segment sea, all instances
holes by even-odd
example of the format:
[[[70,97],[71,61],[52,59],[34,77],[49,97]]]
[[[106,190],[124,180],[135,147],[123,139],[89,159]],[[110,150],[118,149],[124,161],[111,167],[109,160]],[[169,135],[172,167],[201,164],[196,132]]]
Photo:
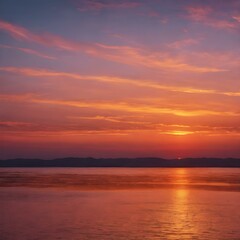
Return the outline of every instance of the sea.
[[[0,168],[0,240],[6,240],[117,240],[240,240],[240,168]]]

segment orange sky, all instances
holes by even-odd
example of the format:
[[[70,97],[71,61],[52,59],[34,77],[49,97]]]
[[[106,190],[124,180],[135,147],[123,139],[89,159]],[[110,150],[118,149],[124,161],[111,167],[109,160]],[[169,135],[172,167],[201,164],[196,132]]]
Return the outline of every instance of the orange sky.
[[[134,157],[153,156],[169,158],[178,157],[240,157],[240,99],[239,62],[240,50],[239,46],[240,2],[232,0],[180,1],[175,0],[163,1],[102,1],[97,0],[41,1],[41,4],[25,1],[3,0],[1,4],[0,17],[0,96],[1,158],[30,157],[49,158],[70,156],[115,157]]]

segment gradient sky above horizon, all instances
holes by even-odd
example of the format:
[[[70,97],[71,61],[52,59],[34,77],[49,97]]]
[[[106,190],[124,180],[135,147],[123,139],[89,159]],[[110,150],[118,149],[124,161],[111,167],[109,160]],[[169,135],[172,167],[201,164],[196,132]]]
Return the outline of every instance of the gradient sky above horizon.
[[[23,157],[49,158],[70,156],[115,157],[135,157],[152,156],[169,158],[182,157],[240,157],[240,69],[240,0],[138,0],[130,1],[70,0],[26,1],[0,0],[0,103],[1,159]]]

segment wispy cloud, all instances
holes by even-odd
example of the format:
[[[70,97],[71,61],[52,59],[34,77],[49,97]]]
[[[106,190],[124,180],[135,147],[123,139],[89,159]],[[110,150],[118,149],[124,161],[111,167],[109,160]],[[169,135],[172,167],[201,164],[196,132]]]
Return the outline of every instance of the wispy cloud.
[[[99,115],[95,116],[76,116],[68,117],[74,120],[87,120],[100,121],[104,121],[114,123],[120,124],[118,123],[127,124],[135,125],[133,126],[136,127],[136,125],[144,125],[144,126],[152,124],[150,123],[152,122],[140,121],[136,121],[138,120],[133,121],[129,120],[129,115],[128,117],[128,121],[126,118],[118,116],[107,116]]]
[[[193,125],[195,124],[188,125],[170,124],[166,124],[143,121],[138,121],[137,116],[135,121],[131,121],[122,117],[112,116],[97,115],[95,116],[79,116],[81,117],[73,116],[68,118],[73,121],[56,124],[52,122],[48,122],[47,124],[25,122],[9,121],[0,121],[0,128],[2,133],[7,136],[22,136],[26,137],[57,136],[62,135],[66,136],[97,135],[124,135],[149,133],[154,134],[179,136],[192,134],[213,136],[222,135],[240,135],[240,128],[237,126],[228,126],[220,125],[216,126],[202,125]],[[101,121],[111,122],[107,124],[107,130],[105,125]],[[87,124],[83,124],[86,119],[89,123]],[[89,124],[90,123],[89,121],[94,121],[94,124]]]
[[[5,128],[20,127],[33,126],[34,124],[29,122],[25,122],[13,121],[0,121],[0,128]]]
[[[74,3],[79,11],[96,11],[105,10],[124,9],[128,9],[135,8],[141,5],[141,3],[140,2],[128,1],[114,1],[110,0],[106,1],[93,0],[89,0],[79,1],[75,0]]]
[[[233,19],[240,23],[240,15],[236,15],[232,17]]]
[[[207,6],[203,7],[205,6],[192,7],[194,6],[190,6],[186,8],[188,9],[187,10],[189,14],[189,16],[192,20],[199,21],[204,21],[209,15],[212,11],[213,10],[209,7]]]
[[[71,141],[75,141],[72,137],[83,136],[95,136],[93,137],[100,136],[127,136],[137,134],[137,135],[142,134],[149,134],[154,135],[152,134],[162,135],[183,136],[192,134],[200,136],[202,135],[207,136],[240,136],[240,131],[229,131],[221,130],[215,131],[211,129],[207,130],[167,130],[159,128],[160,129],[103,129],[89,130],[77,129],[73,130],[57,129],[51,129],[47,130],[40,127],[39,129],[31,129],[7,130],[4,131],[5,134],[3,136],[4,139],[19,139],[24,138],[26,141],[26,138],[38,138],[36,139],[43,138],[60,137],[58,136],[65,137],[71,137],[71,140]]]
[[[40,104],[60,105],[65,106],[77,108],[89,108],[101,110],[106,110],[116,112],[126,112],[137,113],[158,115],[167,114],[184,117],[210,116],[239,116],[240,113],[236,112],[228,111],[222,111],[203,109],[196,109],[194,106],[194,109],[175,108],[165,107],[158,107],[153,105],[147,104],[148,105],[143,104],[139,104],[124,102],[112,102],[110,101],[106,102],[78,101],[72,100],[68,100],[50,99],[42,98],[31,95],[0,95],[0,100],[5,101],[29,102]]]
[[[167,24],[169,21],[169,19],[165,16],[160,13],[160,12],[153,9],[151,10],[145,10],[144,12],[144,10],[138,13],[136,13],[140,16],[147,17],[151,19],[155,19],[159,21],[159,22],[163,24]]]
[[[42,53],[32,49],[26,48],[15,47],[7,45],[4,45],[0,44],[0,48],[11,49],[12,49],[23,52],[28,54],[37,56],[43,58],[51,60],[55,60],[56,58]]]
[[[190,38],[186,38],[188,39],[185,39],[177,41],[167,44],[168,47],[172,48],[179,49],[190,46],[198,44],[201,41],[199,40]]]
[[[229,19],[216,16],[216,15],[213,9],[208,6],[188,6],[187,8],[188,16],[191,20],[202,23],[209,26],[216,28],[223,29],[234,29],[239,25],[235,23],[237,22],[232,20],[229,16]]]
[[[137,48],[126,46],[113,46],[104,44],[96,43],[87,43],[75,42],[68,40],[49,34],[38,35],[31,32],[26,29],[13,24],[2,21],[0,21],[0,29],[1,29],[7,32],[17,39],[33,42],[47,46],[74,52],[79,51],[89,55],[105,59],[110,61],[117,62],[124,64],[138,66],[143,66],[148,68],[161,69],[167,69],[172,71],[187,72],[185,71],[202,73],[209,72],[218,72],[227,71],[224,69],[215,67],[207,66],[196,66],[191,64],[184,61],[180,58],[173,56],[166,52],[151,52],[143,48]]]
[[[226,71],[226,69],[219,68],[215,67],[205,66],[196,66],[188,63],[184,61],[180,58],[175,56],[171,56],[168,52],[150,52],[145,49],[136,48],[124,46],[111,46],[100,44],[96,45],[101,48],[94,52],[92,54],[103,58],[109,60],[126,64],[131,65],[139,66],[143,66],[148,68],[159,69],[165,69],[178,72],[196,72],[200,73],[213,72],[219,72]]]
[[[15,24],[14,24],[0,20],[0,29],[8,33],[13,37],[19,40],[23,40],[36,43],[50,47],[54,47],[65,50],[71,51],[82,50],[88,51],[94,50],[94,44],[89,44],[77,42],[78,43],[68,40],[66,40],[62,38],[48,33],[40,34],[36,34],[22,27]]]
[[[238,70],[240,63],[240,57],[238,49],[236,49],[235,52],[229,52],[225,51],[219,52],[216,51],[212,52],[203,51],[197,52],[193,52],[189,53],[189,59],[196,59],[201,62],[205,61],[206,62],[217,62],[219,63],[219,67],[223,67],[223,66],[230,69],[235,68],[237,68]]]
[[[86,81],[90,80],[114,84],[126,84],[133,85],[138,87],[149,88],[166,91],[186,93],[193,94],[214,94],[230,96],[236,96],[236,97],[240,96],[240,92],[226,92],[213,89],[205,89],[189,87],[183,87],[167,85],[160,84],[149,80],[136,80],[128,78],[124,78],[111,76],[97,76],[83,75],[75,73],[59,72],[42,69],[25,68],[9,67],[0,67],[0,71],[3,71],[22,75],[32,77],[52,77],[54,78],[59,77],[63,77],[66,79],[70,78],[82,81]]]
[[[114,129],[117,127],[119,128],[129,130],[135,129],[148,130],[155,130],[161,133],[171,134],[176,135],[185,135],[193,133],[231,133],[240,133],[240,127],[236,126],[229,126],[219,125],[215,126],[203,125],[197,125],[193,124],[189,125],[177,124],[164,124],[158,121],[160,120],[154,121],[147,121],[144,119],[139,120],[139,116],[135,116],[131,121],[131,117],[111,116],[99,115],[94,116],[73,116],[69,118],[77,123],[77,126],[79,126],[79,122],[86,120],[90,120],[95,122],[95,123],[99,121],[101,124],[103,120],[104,121],[118,124],[109,126],[109,128]],[[94,125],[98,127],[100,125]]]

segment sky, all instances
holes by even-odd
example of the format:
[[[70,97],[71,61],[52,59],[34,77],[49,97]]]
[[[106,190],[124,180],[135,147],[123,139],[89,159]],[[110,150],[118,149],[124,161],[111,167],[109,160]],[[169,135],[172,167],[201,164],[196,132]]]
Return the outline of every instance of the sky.
[[[240,0],[125,0],[121,1],[105,0],[0,0],[0,159],[15,158],[42,158],[47,159],[61,157],[161,157],[168,158],[201,157],[240,157]]]

